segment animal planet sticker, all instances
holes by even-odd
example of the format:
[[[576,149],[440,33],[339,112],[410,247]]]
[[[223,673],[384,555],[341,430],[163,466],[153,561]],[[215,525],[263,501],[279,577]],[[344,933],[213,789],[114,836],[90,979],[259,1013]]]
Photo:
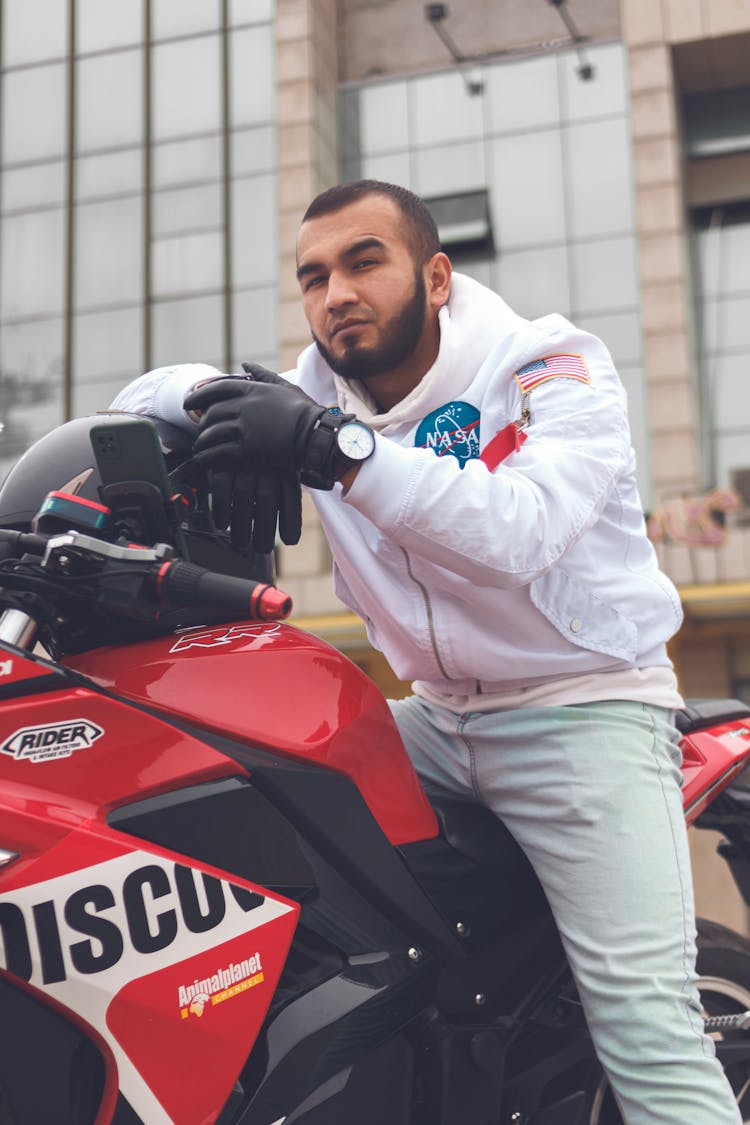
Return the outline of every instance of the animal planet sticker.
[[[480,449],[480,414],[478,408],[464,401],[453,401],[445,404],[427,415],[420,423],[416,431],[415,446],[433,450],[438,457],[449,455],[455,457],[462,468],[468,460],[478,458]]]

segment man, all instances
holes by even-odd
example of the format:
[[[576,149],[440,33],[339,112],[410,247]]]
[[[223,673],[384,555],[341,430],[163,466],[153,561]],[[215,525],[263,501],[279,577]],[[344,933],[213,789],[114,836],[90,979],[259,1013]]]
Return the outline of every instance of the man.
[[[215,475],[223,518],[240,531],[253,513],[247,475],[299,472],[312,491],[332,549],[336,591],[365,620],[370,637],[402,679],[415,679],[414,695],[392,706],[415,767],[433,784],[483,801],[503,819],[529,857],[548,896],[572,967],[597,1050],[628,1125],[727,1125],[741,1120],[703,1024],[694,979],[695,950],[690,868],[679,788],[679,752],[670,713],[682,703],[664,645],[682,619],[677,593],[656,565],[637,494],[623,392],[604,344],[555,314],[530,323],[513,313],[496,294],[452,271],[427,208],[407,190],[362,180],[325,192],[310,205],[300,228],[296,253],[303,305],[314,339],[286,380],[251,366],[248,378],[220,378],[218,372],[182,366],[149,373],[121,394],[115,406],[159,415],[184,428],[201,419],[194,453]],[[275,495],[290,537],[289,504]]]

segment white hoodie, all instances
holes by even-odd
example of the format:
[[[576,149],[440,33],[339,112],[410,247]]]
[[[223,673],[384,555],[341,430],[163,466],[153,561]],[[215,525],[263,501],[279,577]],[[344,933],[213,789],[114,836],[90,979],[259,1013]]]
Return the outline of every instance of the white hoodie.
[[[376,430],[376,453],[362,465],[349,491],[312,492],[334,556],[334,582],[339,597],[365,620],[371,642],[383,651],[398,677],[418,681],[415,691],[446,701],[529,691],[552,682],[587,685],[565,702],[612,697],[680,705],[664,644],[682,622],[678,592],[661,572],[646,534],[627,422],[625,394],[605,345],[556,314],[531,322],[515,315],[497,295],[463,275],[454,273],[450,301],[440,312],[441,341],[438,359],[416,388],[389,412],[378,415],[359,384],[335,376],[312,344],[287,376],[320,403],[354,413]],[[193,427],[181,404],[196,382],[219,373],[202,365],[181,365],[148,373],[124,389],[113,407],[158,417],[187,429]],[[524,444],[490,473],[478,455],[498,432],[522,415],[522,384],[546,375],[525,397],[531,415]],[[661,690],[632,688],[634,669],[653,669]],[[565,374],[566,362],[525,375],[529,363],[558,356],[574,357]],[[592,677],[614,672],[592,688]],[[629,687],[609,689],[616,679]]]

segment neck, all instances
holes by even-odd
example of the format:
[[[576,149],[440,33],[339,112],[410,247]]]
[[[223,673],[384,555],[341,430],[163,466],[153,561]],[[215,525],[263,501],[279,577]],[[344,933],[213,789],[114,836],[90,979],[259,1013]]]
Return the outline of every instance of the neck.
[[[436,317],[426,330],[412,355],[397,367],[366,377],[361,380],[377,405],[378,413],[386,413],[409,395],[433,366],[438,356],[440,341],[440,331],[438,322]]]

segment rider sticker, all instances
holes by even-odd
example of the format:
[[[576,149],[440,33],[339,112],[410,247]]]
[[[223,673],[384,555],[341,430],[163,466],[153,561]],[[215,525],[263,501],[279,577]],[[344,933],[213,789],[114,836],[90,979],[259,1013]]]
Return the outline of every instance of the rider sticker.
[[[433,450],[437,456],[451,455],[457,459],[462,469],[467,460],[479,458],[480,412],[476,407],[464,401],[453,401],[445,404],[427,415],[418,426],[415,438],[415,446]]]
[[[104,730],[90,720],[82,719],[74,719],[54,724],[43,724],[21,728],[15,732],[0,746],[0,750],[18,760],[28,760],[34,762],[47,761],[70,757],[74,751],[88,748],[104,734]]]

